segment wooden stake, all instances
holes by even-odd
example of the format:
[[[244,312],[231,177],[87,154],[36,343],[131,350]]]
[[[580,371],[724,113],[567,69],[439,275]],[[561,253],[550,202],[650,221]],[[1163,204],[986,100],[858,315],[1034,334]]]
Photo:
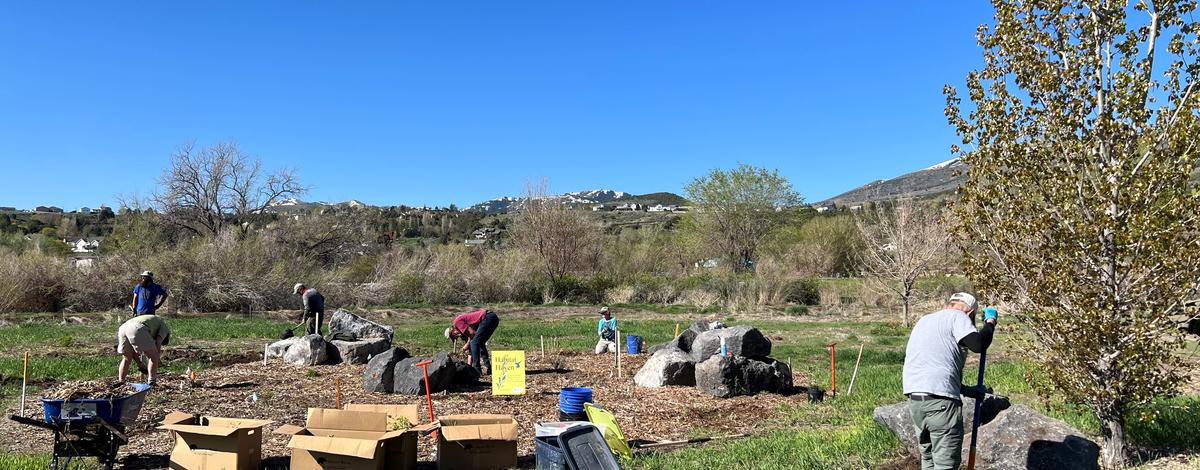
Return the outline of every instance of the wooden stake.
[[[25,409],[26,393],[28,371],[29,355],[28,350],[24,354],[23,367],[22,390],[21,395],[21,399],[20,410],[18,414],[23,414]]]
[[[546,355],[545,344],[544,334],[543,336],[540,336],[541,342],[541,359],[545,359]]]
[[[865,343],[859,345],[860,346],[854,370],[852,374],[852,378],[849,386],[847,391],[847,395],[851,394],[856,380],[857,370],[858,372]]]
[[[675,325],[675,332],[674,337],[678,337],[680,333],[680,323],[677,322]]]
[[[269,344],[264,345],[263,365],[266,366],[267,364],[268,356]]]
[[[837,392],[836,391],[836,343],[832,343],[828,345],[831,349],[831,397],[836,397]]]
[[[342,402],[341,381],[339,376],[335,380],[335,391],[336,389],[335,408],[341,410],[342,408]]]

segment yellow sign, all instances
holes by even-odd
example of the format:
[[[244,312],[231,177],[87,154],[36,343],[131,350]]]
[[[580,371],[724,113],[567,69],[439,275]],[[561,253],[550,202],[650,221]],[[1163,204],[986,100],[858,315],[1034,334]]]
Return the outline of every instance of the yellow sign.
[[[525,369],[526,365],[524,351],[492,351],[491,356],[492,389],[494,395],[525,395],[526,387]]]

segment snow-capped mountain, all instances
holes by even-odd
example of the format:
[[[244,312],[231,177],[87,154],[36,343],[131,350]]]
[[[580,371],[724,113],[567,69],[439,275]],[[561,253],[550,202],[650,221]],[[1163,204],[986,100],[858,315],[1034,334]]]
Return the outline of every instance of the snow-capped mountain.
[[[870,202],[920,197],[930,197],[953,193],[966,179],[967,165],[957,157],[919,170],[886,180],[877,180],[813,205],[818,206],[835,205],[842,206],[852,206]]]

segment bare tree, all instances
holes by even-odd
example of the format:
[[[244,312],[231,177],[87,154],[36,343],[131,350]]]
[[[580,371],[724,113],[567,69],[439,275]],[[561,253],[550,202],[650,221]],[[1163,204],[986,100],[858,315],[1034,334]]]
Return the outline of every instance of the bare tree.
[[[512,225],[512,238],[517,246],[535,255],[541,262],[546,273],[552,281],[557,281],[567,274],[594,268],[600,252],[601,227],[590,219],[589,214],[572,208],[561,199],[548,195],[548,185],[544,179],[541,183],[528,185],[520,210]]]
[[[903,319],[905,327],[910,326],[910,306],[917,279],[929,272],[931,267],[946,253],[950,243],[949,232],[942,225],[941,211],[931,208],[920,208],[911,200],[898,201],[891,209],[879,203],[856,219],[865,246],[861,253],[861,264],[865,275],[901,298],[903,309]]]
[[[260,161],[242,152],[235,142],[219,142],[209,147],[198,149],[190,142],[181,147],[172,158],[171,165],[160,177],[158,190],[151,198],[154,205],[170,223],[199,235],[218,235],[225,226],[238,226],[244,233],[251,218],[276,202],[303,194],[306,190],[291,170],[284,169],[265,175]]]

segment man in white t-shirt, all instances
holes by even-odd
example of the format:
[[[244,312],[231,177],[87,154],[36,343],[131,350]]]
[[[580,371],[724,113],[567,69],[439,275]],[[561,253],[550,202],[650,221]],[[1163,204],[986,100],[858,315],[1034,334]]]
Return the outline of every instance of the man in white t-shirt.
[[[962,385],[962,374],[967,350],[978,353],[984,352],[991,343],[998,314],[994,308],[985,309],[985,326],[978,332],[974,325],[974,313],[978,307],[975,297],[968,293],[960,292],[951,297],[945,309],[925,315],[914,326],[907,345],[903,374],[903,392],[910,400],[910,411],[916,431],[923,470],[957,469],[960,465],[964,429],[961,410],[961,394],[982,399],[982,390]]]

